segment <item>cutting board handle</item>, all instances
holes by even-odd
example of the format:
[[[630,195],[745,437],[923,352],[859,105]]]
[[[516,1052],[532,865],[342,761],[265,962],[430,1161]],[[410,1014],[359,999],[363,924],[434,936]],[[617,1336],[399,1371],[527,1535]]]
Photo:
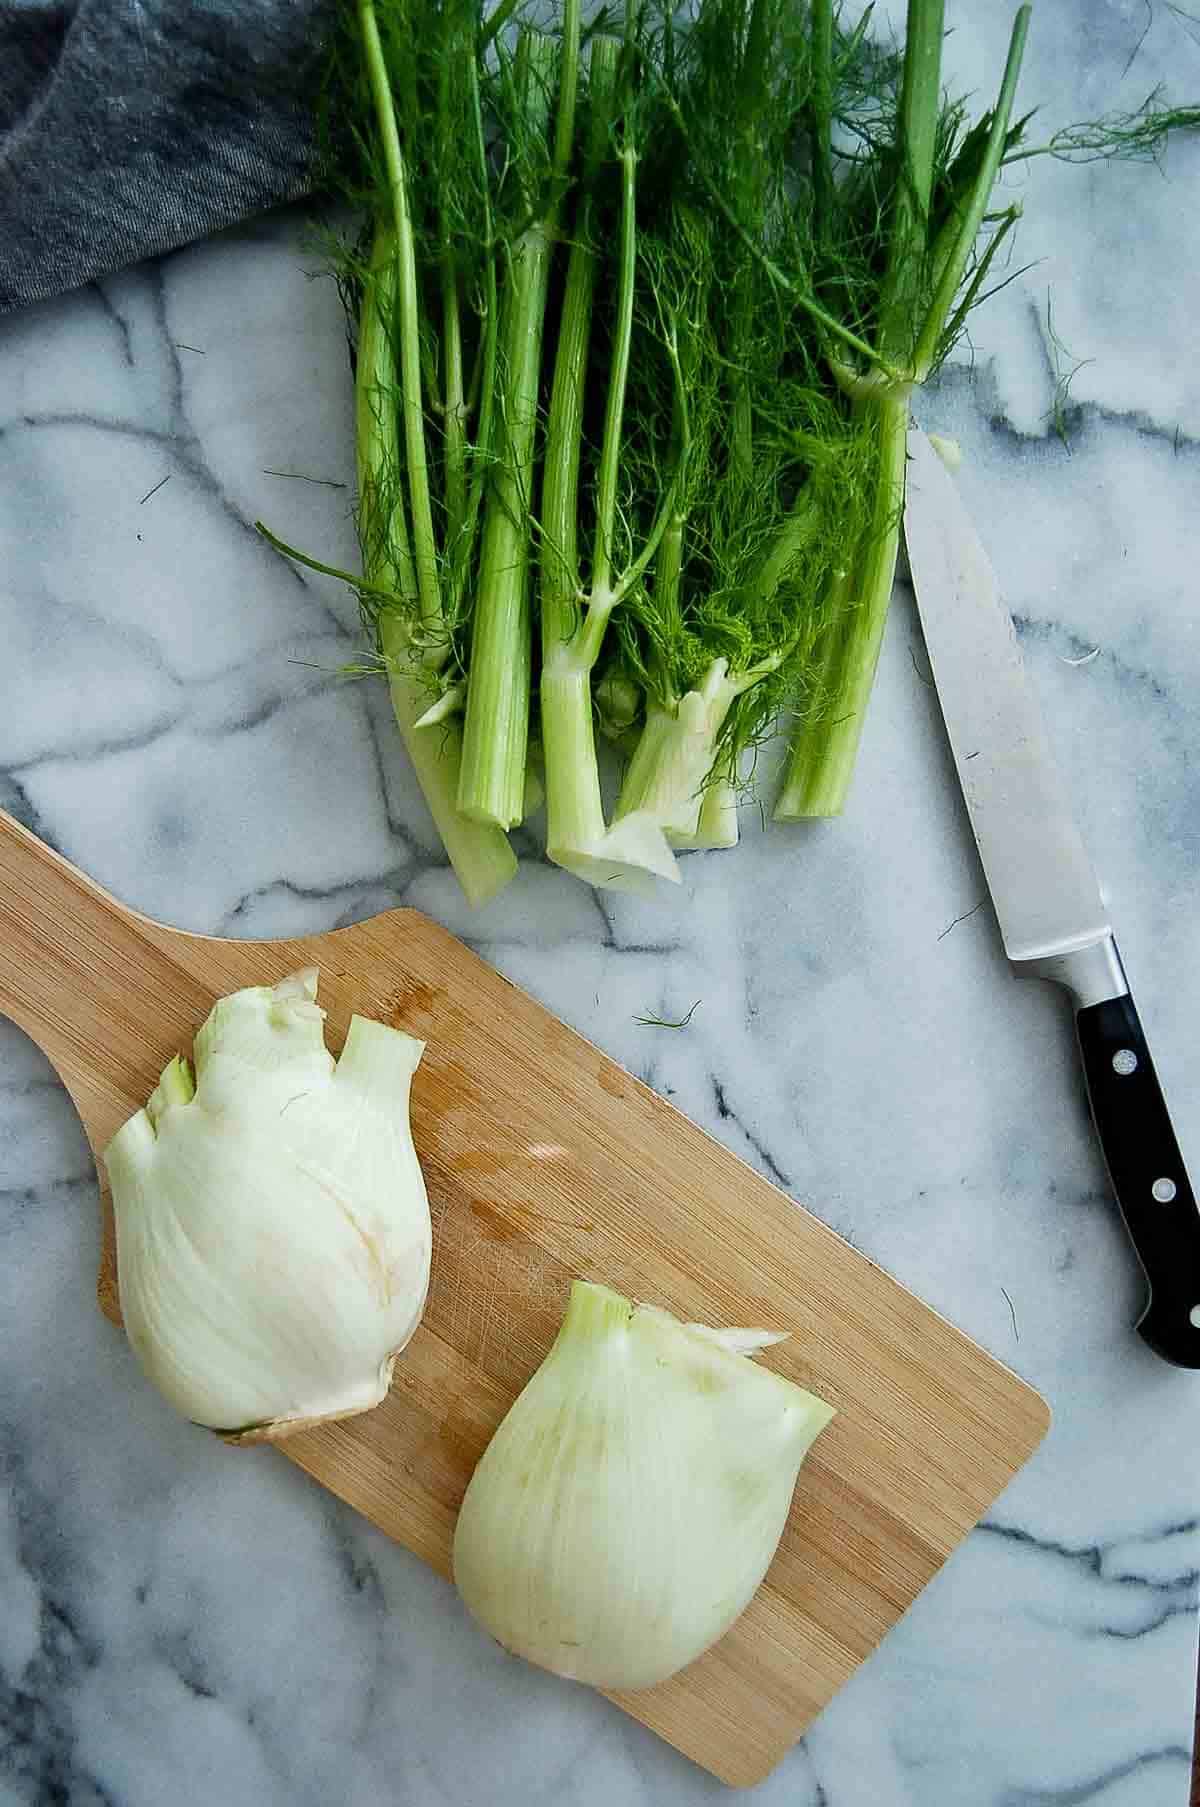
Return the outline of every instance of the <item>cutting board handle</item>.
[[[85,1023],[89,1033],[98,1016],[135,1013],[146,979],[140,964],[155,925],[127,910],[5,812],[0,812],[0,1010],[23,1028],[58,1062],[60,1051],[75,1044]]]
[[[0,810],[0,1011],[28,1033],[50,1058],[71,1093],[95,1147],[98,1124],[110,1135],[117,1096],[113,1076],[119,1072],[128,1084],[132,1069],[145,1097],[156,1082],[161,1051],[145,1026],[154,1022],[164,995],[179,995],[181,977],[170,947],[187,939],[120,904],[10,816]],[[201,1020],[212,997],[196,984],[196,1020]]]

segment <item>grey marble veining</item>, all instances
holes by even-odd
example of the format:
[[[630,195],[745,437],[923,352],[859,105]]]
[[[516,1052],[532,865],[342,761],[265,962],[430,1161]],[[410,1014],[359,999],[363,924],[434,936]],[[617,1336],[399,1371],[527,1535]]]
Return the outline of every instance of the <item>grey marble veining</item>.
[[[1034,1383],[1055,1409],[1046,1444],[755,1800],[808,1807],[1185,1807],[1194,1690],[1200,1513],[1196,1378],[1159,1365],[1130,1333],[1141,1290],[1084,1114],[1068,1015],[1052,990],[1013,980],[1003,960],[956,789],[910,598],[898,588],[851,807],[840,823],[764,833],[750,810],[737,853],[687,857],[682,887],[655,905],[595,894],[543,862],[531,832],[516,885],[482,914],[466,910],[441,857],[376,685],[337,676],[358,645],[353,602],[336,583],[285,566],[253,533],[256,516],[335,563],[353,560],[350,392],[340,308],[287,215],[10,318],[0,330],[0,801],[120,897],[177,925],[247,937],[315,931],[407,901],[435,916]],[[272,1453],[231,1451],[174,1418],[92,1306],[98,1232],[94,1181],[79,1124],[46,1062],[15,1029],[0,1030],[0,1802],[247,1807],[577,1803],[692,1807],[725,1791],[599,1698],[507,1659],[468,1623],[452,1591]],[[1041,259],[993,300],[920,413],[963,443],[961,483],[994,556],[1099,870],[1190,1166],[1200,1172],[1195,1063],[1200,1001],[1200,450],[1194,307],[1200,270],[1199,147],[1181,144],[1155,169],[1028,167],[1021,261]],[[1140,98],[1158,82],[1200,91],[1195,27],[1131,3],[1044,6],[1035,21],[1025,92],[1056,122]],[[1005,23],[979,3],[956,8],[950,60],[964,86],[991,88]],[[680,1016],[697,1003],[686,1032],[640,1026],[638,1015]]]

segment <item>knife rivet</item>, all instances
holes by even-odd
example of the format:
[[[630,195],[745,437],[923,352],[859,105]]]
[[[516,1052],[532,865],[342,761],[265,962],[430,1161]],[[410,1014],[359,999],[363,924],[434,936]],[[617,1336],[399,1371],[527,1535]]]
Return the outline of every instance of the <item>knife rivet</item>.
[[[1189,1313],[1189,1321],[1195,1327],[1200,1329],[1200,1304],[1192,1307]]]
[[[1175,1182],[1168,1177],[1161,1177],[1154,1181],[1151,1189],[1153,1198],[1160,1203],[1170,1203],[1175,1199],[1177,1190]]]
[[[1134,1072],[1138,1065],[1138,1057],[1134,1050],[1127,1048],[1121,1048],[1112,1056],[1112,1066],[1117,1075],[1126,1076]]]

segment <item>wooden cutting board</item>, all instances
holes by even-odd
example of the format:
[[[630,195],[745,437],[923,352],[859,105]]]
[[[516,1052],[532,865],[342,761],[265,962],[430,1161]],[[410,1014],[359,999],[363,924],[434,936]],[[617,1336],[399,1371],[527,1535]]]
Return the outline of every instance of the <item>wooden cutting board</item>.
[[[455,1514],[472,1470],[502,1415],[552,1343],[573,1276],[600,1281],[694,1321],[791,1330],[792,1338],[760,1359],[835,1404],[838,1414],[803,1467],[784,1540],[757,1599],[717,1647],[667,1684],[614,1700],[724,1782],[744,1786],[764,1778],[901,1614],[1038,1444],[1049,1420],[1039,1395],[841,1239],[437,926],[410,909],[304,941],[232,942],[181,934],[127,911],[7,817],[0,816],[0,1008],[42,1045],[69,1088],[96,1152],[149,1093],[169,1056],[186,1049],[217,995],[318,964],[330,1046],[337,1050],[354,1011],[403,1027],[428,1043],[413,1089],[413,1131],[428,1183],[434,1226],[433,1274],[427,1313],[378,1411],[295,1437],[281,1446],[291,1459],[447,1576]],[[120,1315],[108,1208],[99,1298],[110,1318]],[[147,1385],[130,1355],[128,1386]]]

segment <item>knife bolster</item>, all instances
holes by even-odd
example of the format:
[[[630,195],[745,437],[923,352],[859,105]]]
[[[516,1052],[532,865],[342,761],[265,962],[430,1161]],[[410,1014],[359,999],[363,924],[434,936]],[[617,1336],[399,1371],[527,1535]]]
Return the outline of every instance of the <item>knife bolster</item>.
[[[1070,993],[1076,1012],[1091,1006],[1128,995],[1129,987],[1114,937],[1110,933],[1082,947],[1010,962],[1018,974],[1037,977],[1057,983]]]

